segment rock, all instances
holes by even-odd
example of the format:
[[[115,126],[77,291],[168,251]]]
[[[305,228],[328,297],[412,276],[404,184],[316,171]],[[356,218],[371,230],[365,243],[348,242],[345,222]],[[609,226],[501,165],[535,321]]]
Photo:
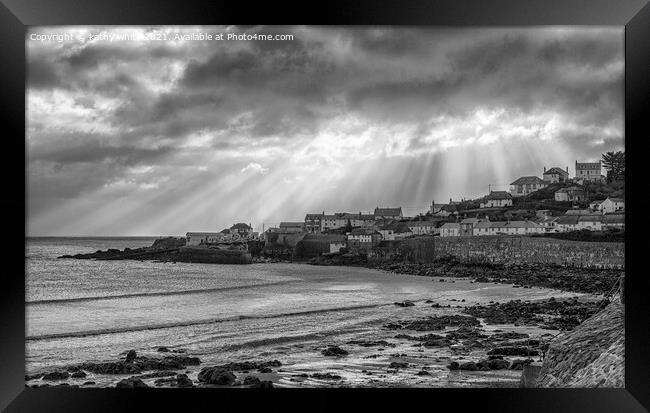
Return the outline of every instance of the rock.
[[[274,371],[271,368],[267,367],[262,367],[257,370],[261,373],[271,373]]]
[[[408,307],[415,306],[415,305],[412,301],[408,300],[405,300],[401,302],[397,302],[393,303],[397,306],[402,307]]]
[[[523,367],[533,362],[533,359],[527,358],[529,359],[519,359],[513,360],[509,368],[509,369],[514,370],[523,370]]]
[[[185,374],[181,374],[177,376],[177,384],[176,382],[177,387],[182,388],[187,388],[194,387],[194,385],[191,379]]]
[[[395,369],[406,368],[408,367],[408,363],[404,362],[391,362],[389,366],[389,368]]]
[[[454,370],[459,370],[460,366],[458,362],[454,361],[452,361],[447,367],[448,369],[453,371]]]
[[[382,346],[391,347],[395,347],[395,344],[387,342],[388,341],[382,340],[378,340],[374,341],[370,340],[352,340],[347,342],[347,344],[358,345],[363,347]],[[396,336],[396,338],[400,338],[398,337]]]
[[[58,380],[62,380],[66,379],[70,377],[70,374],[67,372],[55,371],[43,375],[42,379],[45,380],[52,380],[50,381]]]
[[[232,372],[228,371],[214,370],[211,375],[207,381],[208,384],[223,385],[231,385],[236,381],[236,376]]]
[[[83,383],[84,387],[86,385],[93,385],[97,384],[93,381],[87,381]]]
[[[86,373],[80,370],[71,374],[71,378],[84,378],[88,375]]]
[[[425,370],[422,370],[417,373],[418,376],[429,376],[430,374],[429,372]]]
[[[497,370],[508,369],[510,364],[508,361],[500,359],[491,359],[493,360],[488,360],[487,365],[490,369],[495,370]]]
[[[325,349],[321,351],[321,354],[325,356],[331,356],[340,357],[345,356],[349,354],[349,352],[339,347],[340,346],[332,345],[334,346],[329,346]]]
[[[271,381],[262,381],[258,384],[253,386],[253,387],[258,388],[274,388],[273,382]]]
[[[146,388],[150,387],[141,380],[140,379],[131,377],[131,378],[124,379],[120,381],[116,384],[116,388]]]
[[[129,350],[124,361],[126,362],[124,363],[129,363],[133,362],[136,358],[137,354],[136,354],[135,350]]]
[[[310,376],[317,379],[330,380],[340,380],[342,377],[339,375],[334,374],[330,373],[315,373]]]
[[[474,371],[478,370],[478,366],[473,362],[465,362],[459,365],[459,367],[460,370],[470,371]]]
[[[159,352],[170,352],[170,350],[166,347],[160,347],[156,350]]]
[[[520,346],[515,346],[511,347],[507,346],[505,347],[498,347],[491,350],[486,354],[491,355],[517,356],[535,356],[539,355],[539,351]]]
[[[260,380],[259,378],[252,376],[246,376],[244,379],[243,384],[246,385],[259,385],[261,381]]]

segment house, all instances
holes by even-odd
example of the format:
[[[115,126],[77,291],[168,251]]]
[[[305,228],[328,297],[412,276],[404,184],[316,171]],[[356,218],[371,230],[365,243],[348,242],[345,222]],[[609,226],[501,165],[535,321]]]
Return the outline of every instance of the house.
[[[374,211],[374,216],[375,220],[382,219],[393,219],[400,220],[403,216],[401,207],[391,208],[381,208],[377,207]]]
[[[378,232],[380,233],[383,240],[396,240],[403,239],[409,236],[413,235],[413,233],[405,222],[394,221],[386,225],[379,227]]]
[[[321,232],[333,229],[344,228],[347,224],[348,220],[346,216],[349,214],[345,213],[335,213],[330,215],[323,215],[321,218],[321,229],[320,227]]]
[[[579,219],[579,215],[565,215],[558,217],[555,223],[555,228],[556,232],[564,232],[573,231],[577,230],[577,226]]]
[[[521,177],[510,184],[510,194],[514,197],[524,196],[543,188],[549,185],[548,183],[536,176],[525,176]]]
[[[406,223],[408,227],[414,235],[428,235],[436,233],[436,223],[433,221],[411,221]]]
[[[304,227],[306,232],[311,233],[320,233],[321,229],[321,223],[322,219],[325,214],[324,211],[320,214],[306,214],[305,219]]]
[[[565,202],[582,202],[586,200],[586,192],[581,188],[577,186],[571,186],[566,188],[562,188],[555,192],[554,196],[556,201]]]
[[[485,221],[487,221],[487,219],[483,220],[478,218],[466,218],[462,220],[461,220],[460,224],[459,235],[462,236],[470,236],[474,235],[474,226],[480,222]]]
[[[512,206],[512,196],[508,192],[504,191],[491,191],[489,195],[485,196],[480,203],[480,208],[486,208],[503,207]]]
[[[598,231],[602,230],[602,220],[603,216],[599,214],[594,214],[590,215],[580,215],[578,218],[578,222],[576,225],[576,230],[583,230]]]
[[[344,217],[345,220],[347,218],[350,222],[352,227],[358,227],[369,228],[375,225],[375,216],[372,214],[363,214],[360,212],[357,214],[346,214]]]
[[[576,159],[575,164],[575,180],[580,183],[587,181],[593,181],[600,182],[604,181],[605,177],[601,175],[601,162],[579,163]]]
[[[330,242],[330,248],[329,252],[332,253],[339,253],[342,248],[346,248],[347,246],[346,242],[333,241],[335,242]]]
[[[207,232],[186,232],[186,246],[195,246],[207,244],[212,243],[217,243],[223,239],[223,233]]]
[[[435,216],[442,217],[446,217],[459,214],[458,213],[458,208],[456,204],[437,204],[440,206],[436,213],[434,213]]]
[[[542,226],[532,221],[525,220],[521,221],[506,221],[490,222],[486,221],[478,224],[475,226],[476,230],[476,235],[527,235],[540,234],[545,232],[545,230]]]
[[[304,223],[302,222],[281,222],[279,226],[280,233],[281,232],[290,233],[300,233],[304,232]]]
[[[380,233],[371,229],[363,228],[358,228],[353,230],[347,234],[347,245],[348,249],[357,249],[370,250],[374,247],[383,239]]]
[[[552,215],[551,210],[547,209],[541,209],[535,211],[537,217],[540,218],[548,217]]]
[[[624,211],[625,205],[624,199],[620,198],[611,198],[609,197],[602,202],[599,207],[599,211],[600,211],[604,214],[613,213],[617,212]]]
[[[558,219],[558,217],[554,217],[549,215],[544,215],[546,216],[539,216],[535,219],[533,221],[542,227],[546,233],[553,232],[557,231],[556,230],[555,225],[556,227],[556,222]]]
[[[440,231],[440,237],[459,236],[460,234],[460,223],[446,223],[441,226]]]
[[[549,183],[558,183],[567,182],[569,178],[568,165],[565,170],[558,167],[553,167],[548,170],[544,166],[543,179],[544,181]]]
[[[239,237],[240,238],[248,238],[251,234],[252,230],[251,226],[244,223],[237,223],[230,227],[230,234],[233,235],[233,238]]]
[[[602,216],[603,220],[603,227],[606,229],[625,229],[625,213],[616,213],[614,214],[606,214]]]

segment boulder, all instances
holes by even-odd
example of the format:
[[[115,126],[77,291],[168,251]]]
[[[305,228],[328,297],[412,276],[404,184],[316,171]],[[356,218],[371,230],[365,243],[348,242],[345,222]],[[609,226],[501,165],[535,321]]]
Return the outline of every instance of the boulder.
[[[252,376],[246,376],[244,379],[243,384],[246,385],[250,385],[252,386],[259,385],[261,382],[259,378]]]
[[[80,370],[73,372],[71,375],[72,378],[84,378],[88,375],[86,373]]]
[[[150,387],[141,380],[137,378],[132,377],[130,378],[124,379],[120,381],[116,384],[116,388],[146,388]]]
[[[471,371],[475,371],[479,369],[475,362],[465,362],[461,364],[460,363],[459,368],[460,370]]]
[[[447,367],[448,369],[453,371],[454,370],[459,370],[460,366],[458,362],[454,361],[452,361]]]
[[[274,371],[270,368],[265,366],[266,367],[261,367],[257,370],[261,373],[271,373]]]
[[[405,300],[401,302],[397,302],[393,303],[397,306],[402,307],[407,307],[416,306],[414,305],[416,304],[409,300]]]
[[[395,369],[406,368],[408,367],[408,363],[404,362],[391,362],[389,366],[389,368]]]
[[[224,385],[233,385],[236,379],[236,377],[231,371],[214,370],[210,376],[207,380],[207,384]]]
[[[131,363],[132,362],[136,359],[137,355],[135,351],[136,350],[129,350],[124,361],[127,363]]]
[[[69,373],[65,371],[53,371],[55,372],[50,372],[43,375],[42,379],[45,380],[62,380],[66,379],[70,377]]]
[[[490,369],[493,370],[497,370],[508,369],[510,364],[508,361],[500,359],[491,359],[493,360],[488,360],[487,364]]]
[[[321,351],[321,354],[325,356],[329,356],[340,357],[345,356],[349,354],[349,352],[335,345],[332,345]]]

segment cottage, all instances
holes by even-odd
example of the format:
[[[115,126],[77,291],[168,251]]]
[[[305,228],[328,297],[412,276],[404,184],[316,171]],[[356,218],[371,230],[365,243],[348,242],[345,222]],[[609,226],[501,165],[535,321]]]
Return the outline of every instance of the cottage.
[[[413,233],[405,222],[394,221],[386,225],[379,227],[378,232],[380,233],[383,240],[396,240],[403,239],[409,236],[413,236]]]
[[[625,229],[625,213],[616,213],[614,214],[606,214],[602,216],[603,220],[602,224],[605,229]]]
[[[604,181],[605,177],[601,175],[601,162],[579,163],[576,159],[575,164],[575,177],[576,181],[582,183],[586,181],[593,181],[600,182]]]
[[[576,225],[576,230],[583,230],[598,231],[602,230],[602,220],[603,216],[599,214],[594,215],[582,215],[578,217],[578,222]]]
[[[573,216],[586,215],[591,215],[594,213],[588,209],[570,209],[565,212],[565,215]]]
[[[485,196],[480,203],[480,208],[486,208],[505,207],[512,206],[512,196],[508,192],[504,191],[491,191],[489,195]]]
[[[281,232],[290,233],[300,233],[304,232],[304,223],[302,222],[281,222],[279,226],[280,233]]]
[[[217,243],[223,239],[223,234],[218,232],[186,232],[186,246],[195,246],[208,244],[213,243]]]
[[[527,235],[540,234],[545,232],[544,228],[538,224],[532,221],[525,220],[523,221],[503,221],[493,222],[485,221],[477,223],[474,228],[474,234],[479,236],[488,235]]]
[[[524,196],[543,188],[548,186],[548,183],[536,176],[525,176],[518,179],[510,184],[510,194],[514,197]]]
[[[407,223],[408,227],[414,235],[428,235],[436,233],[436,225],[434,221],[411,221]]]
[[[565,215],[561,216],[556,220],[555,227],[556,232],[566,232],[573,231],[577,230],[577,227],[579,219],[579,215]]]
[[[556,230],[555,228],[558,217],[554,217],[550,215],[547,215],[543,216],[539,216],[533,221],[535,222],[543,228],[545,233],[555,232]]]
[[[391,208],[381,208],[377,207],[374,211],[374,220],[383,219],[393,219],[400,220],[403,216],[401,207]]]
[[[474,227],[480,222],[485,221],[478,218],[466,218],[462,220],[461,220],[460,224],[459,235],[462,236],[470,236],[474,235]]]
[[[558,183],[567,182],[569,178],[568,165],[565,170],[558,167],[553,167],[548,170],[544,166],[543,179],[544,181],[549,183]]]
[[[582,188],[575,186],[571,186],[566,188],[562,188],[555,192],[554,196],[556,201],[565,202],[581,202],[586,200],[586,192]]]
[[[233,235],[233,238],[247,238],[252,235],[252,228],[251,226],[244,223],[237,223],[230,227],[230,234]]]
[[[625,205],[624,199],[620,198],[611,198],[609,197],[600,204],[599,209],[603,214],[613,213],[617,212],[624,211]]]
[[[591,202],[589,205],[589,209],[592,211],[600,211],[600,204],[604,201],[602,200],[598,200]]]
[[[440,237],[459,236],[460,234],[460,223],[446,223],[441,226],[440,231]]]
[[[381,234],[378,232],[370,229],[362,228],[358,228],[353,230],[347,234],[347,247],[350,249],[357,249],[370,250],[377,245],[378,245],[382,238]]]

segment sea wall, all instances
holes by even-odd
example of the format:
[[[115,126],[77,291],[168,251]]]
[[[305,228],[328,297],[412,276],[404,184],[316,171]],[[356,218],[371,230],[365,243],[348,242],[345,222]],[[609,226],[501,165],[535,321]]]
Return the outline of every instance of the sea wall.
[[[496,263],[540,263],[591,268],[624,268],[624,243],[570,241],[550,238],[515,236],[482,236],[478,237],[420,237],[393,242],[384,246],[381,254],[386,257],[398,254],[405,254],[404,250],[411,250],[413,255],[412,261],[419,262],[429,262],[435,257],[450,255],[467,262],[486,261]]]
[[[573,330],[560,336],[551,343],[544,359],[535,387],[595,387],[624,388],[624,377],[625,354],[624,343],[625,332],[624,323],[624,306],[618,298],[611,303],[603,310],[584,322]]]

